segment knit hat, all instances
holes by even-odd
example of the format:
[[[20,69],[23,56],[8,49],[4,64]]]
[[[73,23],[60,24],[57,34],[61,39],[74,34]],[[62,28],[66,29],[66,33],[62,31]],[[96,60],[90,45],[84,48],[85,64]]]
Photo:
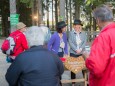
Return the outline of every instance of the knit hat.
[[[24,23],[20,22],[16,25],[17,29],[21,29],[27,26],[26,25]]]

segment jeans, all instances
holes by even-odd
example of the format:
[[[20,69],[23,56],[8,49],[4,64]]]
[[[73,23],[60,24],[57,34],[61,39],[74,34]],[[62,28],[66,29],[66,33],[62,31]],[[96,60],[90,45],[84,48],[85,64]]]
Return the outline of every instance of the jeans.
[[[58,52],[58,56],[62,58],[64,56],[64,52]],[[61,79],[61,75],[60,78],[60,86],[62,86]]]

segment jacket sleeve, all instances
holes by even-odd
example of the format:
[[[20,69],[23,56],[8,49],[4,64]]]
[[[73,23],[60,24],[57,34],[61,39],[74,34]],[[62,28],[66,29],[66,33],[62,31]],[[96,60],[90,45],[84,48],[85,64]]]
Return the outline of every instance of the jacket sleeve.
[[[21,36],[21,40],[23,48],[26,50],[29,48],[27,41],[27,40],[24,34]]]
[[[50,39],[48,43],[48,50],[50,50],[51,51],[53,43],[54,43],[55,39],[55,35],[53,34]]]
[[[63,62],[61,61],[57,55],[55,55],[55,59],[59,72],[60,77],[63,73],[64,71],[64,69]]]
[[[62,75],[64,71],[64,67],[62,61],[59,59],[58,63],[58,67],[60,76]]]
[[[91,46],[91,51],[89,56],[86,60],[86,66],[89,70],[91,74],[95,75],[97,77],[101,77],[103,75],[103,71],[104,72],[109,61],[110,55],[110,46],[109,48],[110,44],[109,46],[110,42],[109,44],[110,40],[107,40],[110,38],[107,38],[107,34],[105,37],[105,35],[101,35],[97,37],[93,43],[92,48]]]
[[[17,86],[17,83],[19,78],[22,71],[22,69],[20,65],[21,65],[20,61],[18,60],[18,56],[12,64],[11,64],[6,73],[5,77],[7,81],[9,84],[9,86]],[[20,57],[19,56],[19,58],[20,58]]]
[[[65,52],[64,53],[68,55],[68,48],[67,41],[67,37],[65,33],[65,46],[64,50]]]
[[[76,44],[74,44],[72,39],[73,35],[72,37],[73,33],[71,32],[69,32],[69,37],[68,41],[69,39],[69,44],[71,48],[75,51],[77,50],[77,46],[74,45]]]
[[[84,31],[83,33],[83,44],[81,46],[82,49],[85,48],[86,43],[87,41],[87,37]]]

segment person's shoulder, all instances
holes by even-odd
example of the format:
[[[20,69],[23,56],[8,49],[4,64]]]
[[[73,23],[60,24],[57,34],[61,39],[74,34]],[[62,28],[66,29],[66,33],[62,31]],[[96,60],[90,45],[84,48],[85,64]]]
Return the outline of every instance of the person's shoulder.
[[[18,30],[17,30],[13,32],[11,32],[9,36],[19,36],[17,35],[21,34],[23,33]]]
[[[57,36],[58,34],[59,33],[55,32],[51,35],[53,36]]]
[[[17,30],[12,32],[11,31],[10,36],[11,36],[15,34],[17,34]]]
[[[16,58],[20,59],[18,60],[25,59],[29,59],[25,57],[28,55],[30,54],[28,53],[32,50],[29,49],[28,50],[24,50],[26,51],[20,53]]]
[[[25,58],[26,60],[25,51],[21,53],[16,57],[15,61],[17,62],[18,61],[22,63],[24,60],[26,61]]]
[[[63,35],[66,35],[66,32],[63,32]]]
[[[56,35],[54,34],[58,34],[56,30],[53,34]]]

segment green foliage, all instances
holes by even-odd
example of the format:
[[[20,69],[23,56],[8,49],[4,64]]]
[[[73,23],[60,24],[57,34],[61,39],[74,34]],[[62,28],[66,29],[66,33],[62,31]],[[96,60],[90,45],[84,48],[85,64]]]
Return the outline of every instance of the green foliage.
[[[33,2],[32,4],[33,0],[20,0],[21,3],[25,3],[28,8],[31,8],[33,4]]]

